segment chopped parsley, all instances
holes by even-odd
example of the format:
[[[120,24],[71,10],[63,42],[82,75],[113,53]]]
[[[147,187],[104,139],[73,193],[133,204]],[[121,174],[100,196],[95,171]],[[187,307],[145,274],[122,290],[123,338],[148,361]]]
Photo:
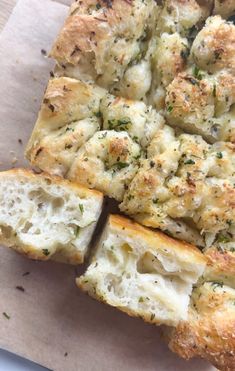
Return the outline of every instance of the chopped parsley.
[[[187,165],[195,164],[195,161],[191,159],[189,159],[185,161],[184,164]]]
[[[79,204],[79,208],[82,214],[83,214],[84,210],[84,208],[83,204]]]
[[[173,108],[173,107],[174,106],[171,105],[167,106],[166,110],[167,108],[167,112],[170,112],[168,113],[172,112]]]
[[[102,115],[100,111],[96,112],[93,114],[98,118],[102,117]]]
[[[222,152],[218,152],[217,151],[216,156],[218,159],[222,159],[223,157],[223,156]]]
[[[119,170],[120,170],[129,166],[129,164],[124,162],[118,162],[114,164],[113,167],[115,167]]]
[[[228,236],[221,234],[219,234],[217,240],[217,242],[221,243],[225,243],[230,242],[230,238]]]
[[[117,131],[128,130],[131,124],[132,124],[129,118],[123,118],[118,120],[114,119],[108,120],[108,127],[110,130],[114,130],[113,129]]]
[[[195,65],[193,72],[193,76],[199,80],[202,80],[203,76],[203,74],[201,70],[196,66]]]

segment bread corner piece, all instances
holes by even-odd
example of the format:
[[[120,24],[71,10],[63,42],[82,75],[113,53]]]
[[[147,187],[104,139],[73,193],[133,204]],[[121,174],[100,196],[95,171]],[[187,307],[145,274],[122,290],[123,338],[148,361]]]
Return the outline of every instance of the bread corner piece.
[[[94,230],[100,215],[102,208],[103,197],[102,193],[90,190],[80,185],[76,184],[55,176],[50,176],[46,174],[35,174],[31,171],[22,169],[15,169],[0,173],[0,243],[14,249],[23,254],[33,259],[42,260],[46,260],[50,259],[73,264],[78,264],[83,262]]]
[[[160,232],[152,231],[121,216],[111,215],[109,219],[97,246],[90,265],[84,275],[76,280],[79,287],[93,297],[119,309],[133,316],[141,317],[147,322],[159,325],[164,324],[176,326],[180,320],[187,319],[189,299],[193,285],[203,273],[206,263],[204,257],[198,249],[191,245],[173,239]]]

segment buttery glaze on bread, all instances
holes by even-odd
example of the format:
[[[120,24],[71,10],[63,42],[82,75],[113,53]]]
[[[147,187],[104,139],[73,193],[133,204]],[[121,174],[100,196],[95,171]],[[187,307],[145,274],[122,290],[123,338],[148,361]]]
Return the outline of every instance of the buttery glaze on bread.
[[[46,174],[36,174],[28,170],[22,169],[15,169],[0,173],[0,243],[12,248],[25,255],[33,259],[42,260],[52,259],[72,264],[78,264],[83,262],[86,254],[96,225],[102,209],[103,195],[96,191],[92,191],[82,186],[57,177]]]
[[[186,134],[182,134],[177,137],[172,128],[166,126],[157,133],[148,148],[148,159],[142,160],[139,171],[133,179],[124,195],[124,200],[120,207],[122,211],[130,215],[144,225],[162,229],[172,234],[177,238],[184,239],[199,246],[210,246],[211,244],[234,243],[235,199],[234,179],[235,165],[235,144],[220,142],[210,145],[199,136]]]
[[[77,80],[64,77],[60,78],[51,79],[46,90],[36,124],[26,149],[26,156],[32,164],[49,173],[65,176],[71,165],[75,157],[77,151],[96,131],[100,130],[101,123],[99,113],[100,100],[105,93],[105,91],[97,86],[87,84]]]
[[[193,246],[173,239],[159,232],[154,232],[137,224],[126,218],[116,215],[111,215],[99,241],[90,264],[84,275],[76,280],[79,287],[93,297],[119,309],[127,313],[131,316],[140,316],[147,322],[158,324],[166,324],[176,326],[180,320],[187,319],[188,304],[193,285],[203,273],[206,264],[206,260],[201,252]]]

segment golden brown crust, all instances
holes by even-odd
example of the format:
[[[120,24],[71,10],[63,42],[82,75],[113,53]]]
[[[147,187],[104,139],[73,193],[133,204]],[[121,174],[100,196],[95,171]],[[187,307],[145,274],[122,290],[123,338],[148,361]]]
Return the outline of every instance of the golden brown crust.
[[[159,231],[153,231],[144,227],[128,218],[118,215],[110,215],[109,222],[111,226],[116,227],[114,228],[121,231],[125,230],[125,234],[128,234],[133,237],[133,233],[140,238],[142,238],[149,242],[151,245],[162,246],[162,248],[165,246],[170,246],[172,249],[177,251],[177,252],[185,254],[185,259],[187,255],[188,257],[193,256],[194,260],[202,263],[206,261],[206,260],[198,248],[184,241],[176,240],[166,235]]]
[[[183,322],[171,333],[169,345],[170,349],[184,358],[189,359],[195,356],[200,356],[208,360],[222,371],[231,371],[235,369],[235,290],[216,282],[208,282],[195,290],[192,297],[191,306],[189,313],[189,321]]]
[[[82,185],[77,182],[72,182],[59,176],[49,174],[45,172],[37,173],[36,173],[32,170],[21,168],[16,168],[1,172],[0,173],[0,180],[2,176],[3,177],[8,176],[13,176],[17,175],[19,177],[21,176],[29,178],[31,182],[33,181],[38,182],[38,179],[47,180],[49,185],[51,183],[60,185],[65,186],[76,192],[82,197],[87,197],[91,196],[96,198],[103,199],[103,195],[100,191],[88,189],[88,188]]]

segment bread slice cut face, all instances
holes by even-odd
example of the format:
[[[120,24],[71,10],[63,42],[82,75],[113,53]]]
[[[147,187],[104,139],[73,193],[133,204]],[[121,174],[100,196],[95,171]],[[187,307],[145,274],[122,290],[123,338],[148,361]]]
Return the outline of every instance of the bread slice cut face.
[[[91,263],[84,275],[76,280],[79,287],[93,297],[110,305],[116,307],[132,316],[142,317],[147,322],[158,324],[164,324],[176,326],[179,321],[187,318],[189,299],[193,285],[203,273],[206,260],[199,250],[193,246],[173,239],[159,232],[154,232],[137,224],[126,218],[116,215],[111,215],[96,247]]]
[[[21,253],[33,259],[44,260],[52,259],[73,264],[82,263],[87,252],[96,225],[102,209],[103,195],[96,191],[92,191],[82,186],[57,177],[53,177],[46,174],[35,174],[30,171],[22,169],[15,169],[0,173],[0,243],[7,246],[11,247]]]

